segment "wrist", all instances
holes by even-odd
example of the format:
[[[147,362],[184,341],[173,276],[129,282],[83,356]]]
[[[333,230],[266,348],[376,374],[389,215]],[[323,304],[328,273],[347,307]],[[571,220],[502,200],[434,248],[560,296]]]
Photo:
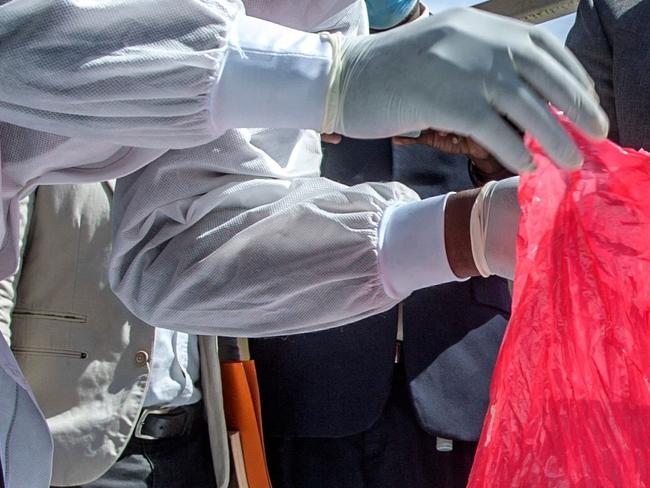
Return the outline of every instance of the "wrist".
[[[473,259],[470,229],[470,225],[472,209],[480,190],[472,189],[450,195],[447,201],[444,224],[445,234],[445,247],[450,268],[459,279],[480,275]]]

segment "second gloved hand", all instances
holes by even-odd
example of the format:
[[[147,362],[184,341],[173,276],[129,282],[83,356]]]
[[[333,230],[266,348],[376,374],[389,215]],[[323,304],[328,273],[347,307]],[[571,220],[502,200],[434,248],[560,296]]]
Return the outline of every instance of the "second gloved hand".
[[[529,131],[557,163],[566,167],[578,167],[582,160],[579,150],[548,110],[547,101],[552,103],[592,137],[601,138],[607,134],[608,122],[596,99],[590,79],[578,61],[551,35],[524,23],[470,9],[455,9],[380,34],[342,40],[333,36],[334,54],[333,75],[323,122],[323,132],[334,132],[357,138],[380,138],[431,128],[471,136],[510,169],[517,172],[531,168],[531,157],[524,145],[520,134],[510,124],[514,124],[522,131]]]

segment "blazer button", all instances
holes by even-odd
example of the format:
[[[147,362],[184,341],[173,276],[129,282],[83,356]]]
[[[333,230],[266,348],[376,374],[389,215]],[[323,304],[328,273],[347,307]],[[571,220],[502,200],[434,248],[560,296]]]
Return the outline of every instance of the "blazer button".
[[[143,366],[148,363],[149,358],[149,354],[145,351],[138,351],[135,355],[135,361],[138,366]]]

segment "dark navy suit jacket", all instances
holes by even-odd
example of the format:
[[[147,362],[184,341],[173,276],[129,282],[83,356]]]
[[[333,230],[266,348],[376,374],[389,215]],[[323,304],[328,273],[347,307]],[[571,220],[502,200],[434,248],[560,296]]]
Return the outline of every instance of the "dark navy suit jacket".
[[[397,323],[397,308],[344,327],[317,333],[250,341],[251,356],[256,360],[262,399],[266,435],[288,437],[342,437],[367,430],[379,417],[391,390]],[[412,399],[422,427],[433,434],[460,440],[477,440],[488,403],[488,389],[492,370],[505,328],[510,305],[510,295],[505,281],[497,277],[443,285],[416,292],[404,302],[404,332],[403,359]],[[423,146],[393,147],[389,140],[364,141],[345,139],[338,145],[326,145],[322,175],[349,185],[370,181],[400,181],[415,189],[423,197],[471,187],[465,158],[443,155]]]
[[[602,105],[610,119],[610,138],[622,146],[650,150],[650,76],[648,72],[650,65],[650,2],[642,0],[582,0],[579,5],[576,22],[567,39],[567,45],[583,64],[595,82],[595,87]]]

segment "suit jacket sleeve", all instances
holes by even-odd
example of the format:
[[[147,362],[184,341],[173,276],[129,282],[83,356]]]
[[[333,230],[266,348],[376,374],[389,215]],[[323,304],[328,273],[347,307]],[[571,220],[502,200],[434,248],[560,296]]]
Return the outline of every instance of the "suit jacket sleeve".
[[[567,38],[567,46],[578,58],[595,82],[595,88],[602,106],[610,120],[610,129],[609,138],[617,142],[619,137],[613,83],[613,59],[610,32],[614,25],[612,13],[607,2],[602,0],[581,0],[576,17],[576,21]]]

